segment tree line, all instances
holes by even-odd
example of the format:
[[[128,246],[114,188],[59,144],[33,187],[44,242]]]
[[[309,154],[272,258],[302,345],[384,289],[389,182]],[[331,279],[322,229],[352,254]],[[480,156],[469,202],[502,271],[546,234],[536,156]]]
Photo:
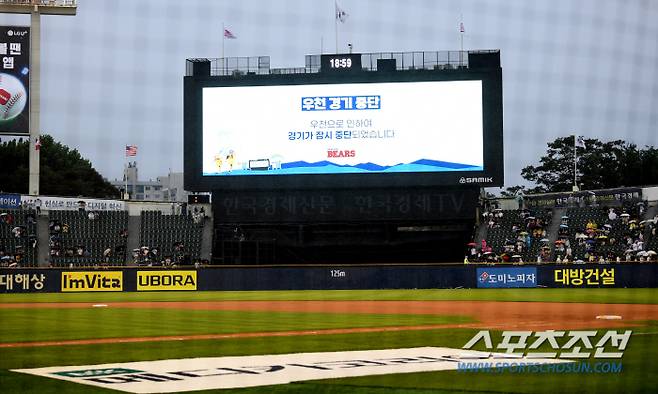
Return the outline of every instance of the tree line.
[[[42,135],[40,139],[40,193],[44,195],[69,196],[80,196],[104,198],[118,198],[120,194],[119,190],[102,177],[93,167],[90,161],[82,157],[76,149],[72,149],[56,141],[49,135]],[[2,171],[0,171],[0,192],[27,194],[29,179],[29,140],[21,138],[0,142],[0,161],[2,165]]]
[[[584,139],[584,147],[580,146],[576,147],[578,186],[583,190],[605,189],[610,188],[650,185],[658,185],[658,150],[652,146],[641,148],[636,145],[622,140],[604,141],[594,138]],[[574,183],[574,136],[559,137],[548,144],[546,154],[539,159],[539,164],[525,166],[521,172],[521,177],[535,185],[531,187],[521,186],[508,187],[502,194],[508,196],[520,193],[528,194],[554,192],[564,192],[571,191]]]
[[[586,190],[649,185],[658,185],[658,150],[652,146],[641,148],[636,145],[622,140],[604,141],[594,138],[584,139],[585,147],[576,147],[578,179],[579,188]],[[42,135],[41,139],[40,178],[40,192],[45,195],[102,197],[119,198],[119,190],[102,177],[93,167],[90,161],[81,156],[79,152],[55,141],[51,135]],[[501,194],[507,196],[523,193],[527,194],[572,191],[574,175],[574,136],[559,137],[548,144],[546,154],[540,158],[538,164],[525,166],[521,171],[521,176],[534,186],[529,187],[520,185],[508,187]],[[28,194],[29,168],[28,158],[29,140],[12,139],[0,143],[0,160],[2,167],[0,174],[0,191],[24,194]]]

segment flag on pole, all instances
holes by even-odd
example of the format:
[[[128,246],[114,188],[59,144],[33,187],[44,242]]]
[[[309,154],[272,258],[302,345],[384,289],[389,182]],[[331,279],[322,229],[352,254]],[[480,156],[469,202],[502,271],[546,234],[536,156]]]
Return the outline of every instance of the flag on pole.
[[[34,146],[36,151],[40,151],[41,145],[41,143],[40,138],[36,138],[35,140],[35,144]]]
[[[138,149],[136,145],[126,145],[125,149],[125,153],[126,157],[130,157],[138,155],[137,154],[137,149]]]
[[[349,15],[346,11],[342,9],[338,6],[337,2],[335,2],[335,16],[336,20],[342,22],[340,23],[344,23]]]
[[[229,30],[225,28],[223,34],[225,38],[230,39],[237,39],[237,37]]]
[[[583,136],[576,136],[576,147],[580,147],[581,148],[586,149],[586,145]]]
[[[460,29],[460,33],[465,33],[465,30],[463,22],[460,22],[459,29]]]

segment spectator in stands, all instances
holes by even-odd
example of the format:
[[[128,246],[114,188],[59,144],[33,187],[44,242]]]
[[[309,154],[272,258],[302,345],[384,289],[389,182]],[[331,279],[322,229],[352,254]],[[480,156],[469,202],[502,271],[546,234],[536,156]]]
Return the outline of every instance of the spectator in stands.
[[[155,247],[154,247],[150,249],[149,254],[149,259],[154,262],[160,262],[159,250]]]
[[[34,201],[34,205],[36,210],[37,215],[40,215],[41,213],[42,201],[38,198]]]
[[[140,259],[140,249],[138,248],[134,248],[132,252],[133,262],[134,264],[138,264]]]
[[[23,234],[23,230],[22,226],[15,226],[12,230],[12,234],[13,234],[15,238],[20,238]]]
[[[0,217],[2,221],[2,222],[8,225],[12,225],[14,222],[14,216],[10,213],[2,213],[1,215],[0,213]]]
[[[473,243],[472,244],[469,251],[471,260],[472,259],[476,259],[475,258],[477,255],[477,250],[475,246],[477,244]]]
[[[103,255],[104,261],[105,263],[109,263],[112,257],[112,249],[109,247],[104,250]]]
[[[128,236],[128,230],[125,228],[121,230],[119,235],[123,238],[127,238]]]
[[[96,215],[95,212],[91,211],[89,211],[87,217],[88,215],[88,219],[93,221],[94,220],[96,219]]]
[[[611,221],[615,221],[617,219],[617,215],[614,209],[615,208],[610,208],[608,214],[608,219]]]
[[[86,202],[83,200],[79,200],[78,203],[78,211],[83,212],[86,210]]]

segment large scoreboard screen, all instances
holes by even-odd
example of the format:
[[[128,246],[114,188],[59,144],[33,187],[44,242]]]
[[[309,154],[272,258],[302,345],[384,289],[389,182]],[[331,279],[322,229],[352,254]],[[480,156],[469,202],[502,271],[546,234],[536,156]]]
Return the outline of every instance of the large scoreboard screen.
[[[348,74],[256,75],[239,78],[213,77],[199,78],[185,77],[185,162],[186,188],[190,190],[236,190],[280,188],[310,189],[319,188],[398,187],[473,184],[485,186],[502,185],[502,105],[499,73],[463,72],[353,72]]]

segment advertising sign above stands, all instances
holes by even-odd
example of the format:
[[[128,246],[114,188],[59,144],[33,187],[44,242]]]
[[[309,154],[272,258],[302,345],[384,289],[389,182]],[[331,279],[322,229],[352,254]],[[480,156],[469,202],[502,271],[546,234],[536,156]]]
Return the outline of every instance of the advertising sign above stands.
[[[638,201],[642,199],[642,188],[634,187],[622,187],[624,188],[592,190],[569,193],[549,193],[529,196],[525,196],[525,202],[528,207],[533,208],[570,207],[581,206],[611,205],[620,204],[625,201]]]
[[[355,191],[315,191],[293,192],[264,191],[226,192],[220,191],[215,193],[213,211],[224,223],[305,222],[314,222],[323,223],[350,220],[376,220],[380,221],[393,220],[416,221],[470,219],[477,203],[478,194],[475,189],[454,190],[447,188],[439,190],[432,188],[417,188],[405,190],[363,189]]]
[[[29,135],[29,71],[30,63],[29,59],[30,27],[24,26],[0,26],[0,134]]]
[[[21,203],[31,203],[36,205],[40,205],[42,210],[75,210],[82,209],[92,211],[122,211],[126,209],[125,201],[88,198],[59,197],[43,196],[37,196],[21,195]]]
[[[21,203],[21,195],[17,194],[0,194],[0,209],[16,209],[20,207]]]

